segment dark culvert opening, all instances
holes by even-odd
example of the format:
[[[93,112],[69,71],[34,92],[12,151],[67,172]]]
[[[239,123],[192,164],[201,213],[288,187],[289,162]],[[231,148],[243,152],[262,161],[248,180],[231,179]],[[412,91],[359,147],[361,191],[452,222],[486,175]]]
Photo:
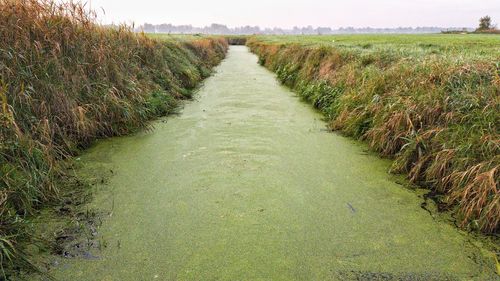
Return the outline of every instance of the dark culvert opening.
[[[229,45],[246,45],[247,39],[247,37],[245,36],[227,36],[226,39]]]

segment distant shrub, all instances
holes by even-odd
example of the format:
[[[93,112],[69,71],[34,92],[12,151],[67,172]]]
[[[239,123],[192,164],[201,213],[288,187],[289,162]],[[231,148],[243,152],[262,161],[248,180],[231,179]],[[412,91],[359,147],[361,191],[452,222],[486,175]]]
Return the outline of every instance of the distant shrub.
[[[481,18],[480,18],[479,22],[479,26],[477,30],[479,31],[490,30],[494,28],[492,22],[492,21],[490,16],[486,16]]]
[[[498,30],[497,31],[496,26],[493,25],[492,20],[490,16],[485,16],[479,19],[479,26],[476,30],[475,32],[478,33],[497,34],[500,34],[500,30]]]

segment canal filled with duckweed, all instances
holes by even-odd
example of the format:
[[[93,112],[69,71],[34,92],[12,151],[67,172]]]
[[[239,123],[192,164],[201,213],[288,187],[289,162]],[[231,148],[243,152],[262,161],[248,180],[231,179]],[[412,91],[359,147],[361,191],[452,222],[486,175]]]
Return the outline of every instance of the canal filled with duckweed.
[[[475,240],[443,220],[436,219],[421,207],[423,200],[413,191],[399,184],[396,177],[388,174],[389,161],[367,152],[364,145],[327,131],[322,116],[277,82],[273,74],[257,64],[257,58],[241,45],[230,49],[227,57],[198,91],[195,100],[186,104],[179,114],[154,122],[154,129],[131,136],[101,141],[82,156],[81,161],[87,174],[92,171],[112,171],[112,175],[96,189],[91,207],[107,211],[107,215],[98,231],[101,250],[93,254],[92,258],[62,259],[51,272],[59,280],[472,280],[496,280],[494,266]]]

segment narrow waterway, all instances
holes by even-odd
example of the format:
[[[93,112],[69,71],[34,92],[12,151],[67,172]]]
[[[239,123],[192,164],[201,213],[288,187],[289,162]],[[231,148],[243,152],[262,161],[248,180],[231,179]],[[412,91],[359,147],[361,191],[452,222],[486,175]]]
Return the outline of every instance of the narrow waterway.
[[[435,219],[421,207],[422,200],[413,192],[396,183],[394,177],[388,174],[389,162],[365,152],[366,148],[354,141],[326,131],[322,117],[276,81],[273,74],[257,64],[257,58],[244,47],[231,47],[227,57],[196,95],[196,101],[187,103],[179,115],[155,122],[154,129],[134,136],[103,141],[87,152],[80,161],[89,169],[113,170],[113,175],[96,192],[93,207],[111,211],[99,230],[102,249],[97,258],[65,260],[51,272],[61,280],[472,280],[497,280],[490,264],[485,266],[482,251],[471,244],[468,237],[449,224]]]

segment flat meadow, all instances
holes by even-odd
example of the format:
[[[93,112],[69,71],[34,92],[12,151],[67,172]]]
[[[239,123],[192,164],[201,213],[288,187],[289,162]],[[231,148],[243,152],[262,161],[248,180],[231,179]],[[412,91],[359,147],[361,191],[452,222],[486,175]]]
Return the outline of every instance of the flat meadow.
[[[256,36],[255,38],[262,42],[277,44],[299,44],[305,46],[324,46],[368,51],[374,51],[381,50],[398,52],[403,55],[423,55],[428,54],[453,56],[457,59],[462,58],[500,58],[500,36],[492,34],[365,34],[349,35],[345,35],[305,35],[301,36],[291,35]]]

